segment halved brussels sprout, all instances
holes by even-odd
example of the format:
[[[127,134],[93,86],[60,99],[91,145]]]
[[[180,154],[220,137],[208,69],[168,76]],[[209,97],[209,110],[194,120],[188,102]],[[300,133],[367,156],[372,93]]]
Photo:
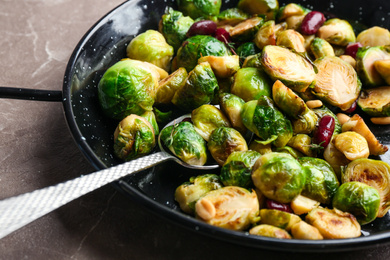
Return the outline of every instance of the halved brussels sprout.
[[[319,158],[305,157],[297,158],[301,165],[307,168],[307,175],[306,182],[301,194],[307,197],[325,204],[331,204],[333,196],[334,196],[340,184],[334,171],[329,163],[324,160]]]
[[[282,81],[285,85],[298,92],[304,92],[310,85],[314,83],[316,75],[313,67],[310,62],[301,56],[283,47],[269,45],[264,47],[262,53],[261,62],[264,68],[264,71],[273,79]]]
[[[384,80],[375,68],[375,62],[379,60],[383,60],[390,59],[390,53],[389,48],[382,46],[373,47],[359,48],[359,49],[356,55],[356,69],[359,76],[365,86],[370,87],[379,86],[384,84]]]
[[[247,13],[237,8],[230,8],[220,12],[220,14],[216,17],[218,18],[218,22],[217,24],[218,26],[229,25],[234,26],[241,22],[242,22],[247,19],[251,16]]]
[[[157,120],[154,112],[152,111],[145,111],[144,113],[140,115],[140,116],[144,118],[150,123],[153,128],[155,135],[158,136],[159,134],[159,128]]]
[[[285,19],[285,21],[287,24],[287,28],[290,29],[296,30],[300,30],[301,25],[306,15],[304,14],[305,15],[300,15],[290,16]]]
[[[266,197],[282,203],[289,203],[298,195],[299,195],[304,187],[306,179],[306,169],[290,154],[273,152],[262,155],[256,162],[252,171],[252,180],[254,184]]]
[[[274,209],[261,209],[260,212],[260,223],[263,224],[267,224],[290,231],[292,226],[297,223],[301,221],[302,221],[300,217],[294,214]]]
[[[185,111],[190,111],[197,108],[202,105],[210,103],[214,98],[219,88],[217,80],[208,62],[204,62],[199,64],[189,73],[187,78],[181,86],[175,93],[172,99],[172,103],[180,108]]]
[[[390,166],[385,162],[380,160],[370,159],[357,159],[347,165],[341,176],[341,180],[343,183],[352,182],[356,181],[364,183],[378,190],[380,198],[380,204],[379,211],[377,216],[382,217],[386,215],[390,208]]]
[[[254,37],[257,32],[264,22],[263,18],[258,16],[254,16],[242,22],[241,22],[232,28],[232,29],[229,33],[233,40],[243,42],[249,41],[253,40]]]
[[[224,93],[220,95],[220,105],[221,109],[228,118],[233,128],[237,130],[242,134],[244,134],[247,130],[243,123],[242,124],[241,116],[241,112],[242,108],[245,103],[245,101],[239,97],[233,94],[229,93]]]
[[[374,66],[376,70],[382,77],[385,80],[386,84],[390,85],[390,59],[385,59],[387,60],[378,60],[374,62]]]
[[[187,71],[183,68],[179,68],[167,77],[159,81],[158,86],[156,90],[156,93],[155,104],[169,104],[177,90],[183,85],[188,75]]]
[[[248,188],[252,186],[251,173],[253,166],[257,160],[261,155],[255,151],[249,150],[247,151],[240,151],[231,153],[225,162],[221,169],[220,177],[222,182],[225,186],[237,186],[245,188]]]
[[[270,144],[262,144],[262,141],[260,139],[256,138],[254,138],[251,142],[249,146],[249,150],[255,151],[262,155],[267,153],[271,153],[272,151],[272,145]]]
[[[163,35],[166,39],[167,43],[173,47],[175,52],[179,49],[183,41],[187,38],[186,34],[188,30],[194,22],[192,18],[188,16],[184,16],[181,12],[175,10],[170,7],[166,9],[166,13],[162,15],[159,25],[159,30]]]
[[[207,141],[209,141],[210,136],[212,132],[216,129],[220,127],[230,127],[229,121],[223,113],[216,107],[212,105],[206,105],[201,106],[198,108],[192,111],[191,116],[192,121],[194,125],[195,130]]]
[[[128,115],[133,114],[141,115],[145,111],[151,111],[154,103],[155,95],[155,91],[158,85],[159,76],[156,71],[147,66],[143,62],[129,59],[125,59],[116,63],[105,72],[98,85],[98,93],[99,101],[104,112],[108,116],[115,119],[121,120]]]
[[[315,37],[317,38],[314,38],[310,45],[310,49],[312,53],[316,59],[321,58],[327,56],[335,56],[334,50],[331,44],[325,40],[321,38]]]
[[[293,238],[298,239],[317,240],[321,240],[324,238],[323,237],[317,228],[311,225],[310,225],[304,221],[300,221],[292,226],[291,231]]]
[[[279,21],[283,21],[287,18],[293,16],[299,16],[307,14],[310,10],[298,4],[294,3],[290,3],[280,8],[277,16],[277,20]]]
[[[259,53],[257,54],[248,56],[244,61],[242,65],[242,68],[251,67],[257,68],[261,70],[262,70],[262,66],[260,61],[261,53]]]
[[[286,145],[291,138],[293,134],[291,123],[275,106],[271,98],[265,96],[261,96],[257,101],[253,100],[246,103],[243,107],[241,114],[241,118],[243,123],[248,129],[254,133],[261,139],[263,144],[271,143],[277,147],[282,147]]]
[[[133,39],[131,41],[127,47],[127,56],[131,59],[139,60],[149,62],[169,72],[170,67],[170,63],[174,53],[173,47],[169,45],[166,41],[164,37],[160,32],[153,30],[148,30],[145,32],[140,34]]]
[[[291,208],[295,214],[299,215],[306,214],[315,208],[317,208],[320,206],[320,202],[317,201],[301,195],[298,195],[292,200],[290,204]]]
[[[231,89],[231,93],[241,98],[246,102],[253,100],[257,100],[261,96],[270,96],[271,94],[272,82],[266,73],[256,68],[249,67],[245,68],[240,68],[234,76],[234,80]]]
[[[248,147],[246,141],[242,135],[236,130],[232,128],[228,127],[219,127],[212,132],[210,136],[208,144],[208,148],[212,156],[219,165],[223,165],[230,154],[236,151],[247,151]]]
[[[229,186],[214,190],[209,192],[195,203],[196,217],[211,225],[234,230],[244,230],[254,223],[258,221],[259,202],[256,193],[253,191],[251,192],[244,188],[233,186]]]
[[[276,16],[279,9],[279,5],[278,0],[240,0],[237,6],[239,8],[250,14],[256,14],[265,15],[268,20],[274,20]]]
[[[341,46],[345,46],[352,42],[356,42],[356,37],[352,27],[348,21],[339,19],[337,18],[333,18],[328,20],[318,29],[317,34],[318,37],[323,39],[329,42],[329,43]]]
[[[204,165],[207,160],[207,152],[206,143],[204,139],[196,132],[192,124],[188,122],[180,122],[180,123],[164,128],[161,132],[160,136],[161,140],[165,146],[169,148],[172,153],[183,161],[191,165]]]
[[[225,45],[225,44],[215,38],[211,36],[205,35],[198,35],[191,37],[184,41],[182,45],[179,49],[177,53],[176,60],[176,67],[184,67],[188,71],[192,71],[198,63],[199,58],[206,56],[225,56],[229,55],[229,51]]]
[[[153,149],[155,145],[155,133],[152,126],[145,118],[132,114],[123,119],[118,125],[115,131],[114,136],[114,152],[117,157],[125,161],[129,161],[136,158],[149,154]]]
[[[201,57],[198,61],[198,63],[207,62],[209,63],[216,77],[221,78],[228,78],[232,76],[240,69],[240,65],[239,56],[237,55],[229,55],[227,56],[205,56]]]
[[[239,55],[239,56],[241,60],[245,60],[248,56],[251,56],[256,54],[260,52],[260,50],[259,50],[254,42],[245,42],[238,47],[236,51],[237,55]]]
[[[184,13],[184,14],[189,16],[194,19],[202,17],[203,18],[209,18],[209,17],[218,15],[220,11],[221,5],[221,0],[177,0],[178,9]]]
[[[337,57],[326,56],[315,61],[314,63],[318,70],[318,72],[315,77],[316,81],[315,85],[313,89],[314,94],[324,101],[334,106],[339,107],[342,111],[348,110],[357,99],[360,93],[361,87],[361,83],[354,68],[349,64]]]
[[[175,199],[179,204],[182,211],[189,214],[195,214],[195,203],[203,196],[208,192],[212,190],[218,189],[223,187],[217,174],[205,174],[203,175],[195,176],[190,178],[189,182],[186,182],[176,188],[175,193]]]
[[[259,49],[263,49],[265,46],[270,45],[275,45],[276,43],[277,36],[279,32],[284,30],[288,27],[287,26],[286,24],[282,24],[276,25],[274,20],[269,20],[262,25],[256,34],[254,40],[254,42]]]
[[[390,45],[390,33],[388,29],[376,26],[374,26],[359,33],[357,37],[357,42],[359,42],[365,47],[372,47],[379,46]]]
[[[298,119],[292,120],[292,125],[294,134],[309,134],[313,132],[316,128],[317,122],[318,122],[318,118],[314,111],[310,109],[308,109],[305,114],[300,115]]]
[[[261,224],[254,227],[249,230],[249,234],[254,235],[262,236],[266,237],[270,237],[282,239],[291,239],[291,235],[285,230],[271,225],[265,224]]]
[[[356,132],[351,131],[347,131],[345,132],[344,132],[334,136],[334,138],[333,142],[336,148],[344,154],[346,158],[352,161],[353,160],[361,158],[366,158],[368,157],[370,153],[367,141],[366,140],[363,136]]]
[[[377,117],[381,117],[390,116],[390,87],[379,87],[370,89],[366,89],[362,91],[359,98],[357,103],[362,110],[366,113],[371,116]]]
[[[364,183],[358,182],[346,182],[341,185],[334,196],[332,203],[333,207],[345,212],[348,212],[354,215],[359,223],[362,225],[368,224],[369,223],[376,219],[378,212],[380,204],[380,197],[378,191],[374,188]]]
[[[294,30],[290,29],[283,31],[279,33],[277,37],[276,44],[278,46],[282,46],[293,50],[296,52],[305,52],[306,50],[304,44],[305,40],[303,36],[298,32]]]
[[[347,159],[343,153],[336,148],[333,141],[331,141],[326,147],[323,154],[324,159],[331,165],[336,174],[338,178],[340,178],[342,170],[342,168],[350,163],[350,160]]]
[[[309,135],[305,134],[297,134],[290,139],[287,145],[297,150],[305,155],[305,156],[316,157],[316,153],[314,149],[313,150],[311,145],[312,143],[312,139]]]
[[[334,118],[335,122],[334,134],[336,134],[341,133],[342,127],[340,122],[336,115],[327,107],[326,106],[322,106],[322,107],[314,109],[313,110],[316,114],[319,119],[326,115],[332,116]]]

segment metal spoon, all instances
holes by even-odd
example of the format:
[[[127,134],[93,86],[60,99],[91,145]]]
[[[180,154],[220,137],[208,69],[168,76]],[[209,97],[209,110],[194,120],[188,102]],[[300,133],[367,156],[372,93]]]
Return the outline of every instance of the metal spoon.
[[[214,169],[220,167],[217,165],[196,166],[187,164],[166,151],[161,143],[160,134],[158,138],[158,144],[161,151],[150,155],[146,156],[106,169],[102,170],[71,180],[52,186],[6,199],[0,201],[0,239],[22,227],[54,210],[90,192],[130,174],[133,174],[169,160],[173,160],[185,167],[194,169],[205,170]],[[190,115],[184,115],[167,124],[165,127],[172,125],[185,119],[190,117]]]

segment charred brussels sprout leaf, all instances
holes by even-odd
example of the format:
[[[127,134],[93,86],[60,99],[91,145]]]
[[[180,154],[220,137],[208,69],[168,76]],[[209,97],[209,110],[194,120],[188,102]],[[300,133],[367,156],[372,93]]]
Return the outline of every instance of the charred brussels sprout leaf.
[[[204,165],[207,160],[207,152],[206,143],[202,137],[196,132],[192,124],[188,122],[183,122],[164,128],[161,132],[161,140],[165,146],[169,148],[172,153],[183,161],[191,165]]]
[[[383,117],[390,116],[390,87],[380,87],[368,89],[362,91],[358,100],[358,104],[361,109],[366,113],[371,116]]]
[[[356,41],[356,37],[352,27],[349,23],[348,21],[339,19],[338,18],[334,18],[328,20],[318,29],[317,34],[318,37],[323,39],[329,42],[329,43],[341,46],[345,46],[349,43],[354,42]]]
[[[206,18],[213,16],[217,16],[219,14],[221,6],[221,0],[177,0],[178,9],[184,13],[184,14],[189,16],[194,19],[199,18],[201,17]]]
[[[278,0],[240,0],[237,7],[241,9],[250,14],[254,14],[265,15],[268,20],[274,20],[276,16],[279,9],[279,5]]]
[[[359,182],[348,182],[342,184],[337,191],[333,199],[333,207],[345,212],[348,212],[354,215],[359,223],[362,225],[367,224],[373,221],[377,216],[380,204],[380,197],[378,191],[374,188],[366,184]]]
[[[382,46],[377,46],[373,47],[359,48],[359,49],[356,55],[356,69],[359,76],[365,86],[370,87],[379,86],[385,83],[384,80],[375,68],[375,61],[390,59],[390,54],[389,48]]]

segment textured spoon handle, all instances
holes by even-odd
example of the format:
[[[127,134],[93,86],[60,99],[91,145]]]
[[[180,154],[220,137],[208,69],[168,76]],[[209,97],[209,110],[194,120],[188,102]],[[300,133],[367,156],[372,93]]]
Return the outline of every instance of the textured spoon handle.
[[[165,152],[159,152],[157,153],[121,164],[114,167],[95,172],[69,181],[17,196],[0,201],[0,239],[25,225],[79,197],[131,173],[143,170],[153,166],[161,162],[173,158]]]

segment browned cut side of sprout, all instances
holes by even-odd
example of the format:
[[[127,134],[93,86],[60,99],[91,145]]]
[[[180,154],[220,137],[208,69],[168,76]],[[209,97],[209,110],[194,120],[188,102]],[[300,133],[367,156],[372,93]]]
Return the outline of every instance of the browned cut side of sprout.
[[[323,237],[317,228],[309,224],[304,221],[301,221],[292,226],[291,231],[293,238],[298,239],[318,240],[322,240],[324,238]]]

